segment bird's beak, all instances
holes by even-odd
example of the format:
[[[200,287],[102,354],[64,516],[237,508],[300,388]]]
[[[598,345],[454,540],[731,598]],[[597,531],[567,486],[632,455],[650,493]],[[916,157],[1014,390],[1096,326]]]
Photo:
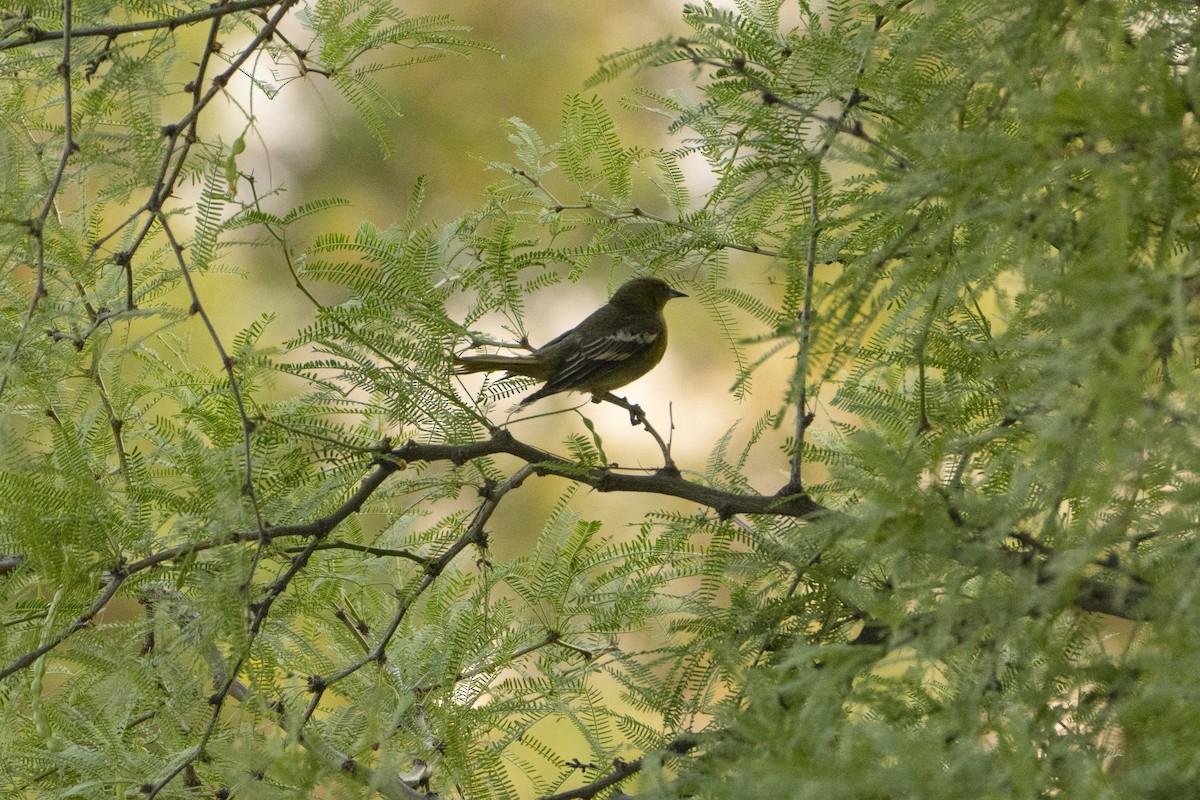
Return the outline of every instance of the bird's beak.
[[[670,298],[684,298],[690,296],[675,289],[670,289]]]

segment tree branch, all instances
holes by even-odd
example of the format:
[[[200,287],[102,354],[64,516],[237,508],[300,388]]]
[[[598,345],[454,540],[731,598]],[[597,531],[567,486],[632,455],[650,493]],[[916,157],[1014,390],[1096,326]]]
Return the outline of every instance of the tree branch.
[[[591,783],[579,788],[541,797],[540,800],[589,800],[606,789],[641,771],[644,765],[644,759],[639,759],[629,762],[618,759],[613,760],[613,768],[611,772]],[[692,736],[681,736],[672,741],[664,748],[664,752],[675,755],[685,754],[695,748],[698,743]]]
[[[519,458],[530,464],[537,475],[553,475],[577,481],[602,492],[624,492],[647,493],[680,498],[711,508],[723,519],[739,514],[765,514],[806,519],[833,512],[805,495],[745,495],[719,489],[670,474],[633,475],[602,468],[585,468],[576,463],[515,439],[507,430],[496,430],[490,438],[482,441],[456,445],[422,443],[411,440],[401,447],[388,453],[389,457],[403,461],[448,461],[460,465],[484,456],[506,454]]]
[[[165,29],[172,30],[179,27],[248,10],[267,8],[278,4],[281,0],[238,0],[237,2],[215,3],[203,10],[177,16],[144,21],[100,26],[70,30],[68,26],[61,30],[46,31],[31,25],[26,28],[23,37],[0,43],[0,51],[6,50],[52,40],[95,37],[112,38],[131,33]]]

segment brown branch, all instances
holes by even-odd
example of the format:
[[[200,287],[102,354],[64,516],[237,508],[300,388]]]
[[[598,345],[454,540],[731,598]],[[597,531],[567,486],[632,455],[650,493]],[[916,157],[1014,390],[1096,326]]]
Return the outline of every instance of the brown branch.
[[[326,550],[337,549],[363,553],[377,557],[390,557],[401,558],[423,566],[433,563],[434,559],[421,555],[405,548],[389,548],[377,547],[339,540],[323,541],[315,548],[319,550]],[[300,552],[306,548],[301,547],[289,548],[286,552]]]
[[[113,575],[107,587],[88,609],[70,623],[67,627],[35,649],[24,654],[0,671],[0,680],[31,665],[39,658],[57,647],[74,634],[91,623],[94,618],[102,611],[115,596],[130,573],[122,571]]]
[[[230,544],[263,541],[269,542],[283,537],[310,537],[321,539],[336,528],[344,520],[358,511],[391,474],[399,469],[398,465],[382,461],[361,483],[355,493],[333,512],[328,515],[306,523],[280,526],[269,526],[262,530],[236,532],[226,537],[214,538],[172,547],[126,565],[125,571],[132,574],[166,563],[190,557],[201,552]]]
[[[460,465],[484,456],[507,454],[524,460],[539,475],[553,475],[577,481],[602,492],[627,492],[656,494],[684,499],[713,509],[723,519],[738,514],[763,514],[806,519],[833,512],[805,495],[777,496],[740,494],[719,489],[669,474],[632,475],[601,468],[588,469],[566,459],[517,440],[506,430],[496,430],[489,439],[460,445],[423,443],[411,440],[401,447],[388,453],[389,457],[403,461],[448,461]]]

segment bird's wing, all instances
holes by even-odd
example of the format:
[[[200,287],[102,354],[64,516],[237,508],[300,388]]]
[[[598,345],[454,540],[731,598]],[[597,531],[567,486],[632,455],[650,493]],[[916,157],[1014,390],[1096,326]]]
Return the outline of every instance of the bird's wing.
[[[664,334],[663,326],[657,317],[647,316],[628,319],[618,327],[600,332],[589,326],[581,325],[568,336],[561,337],[546,345],[543,350],[555,347],[562,349],[562,358],[557,368],[550,376],[544,388],[545,394],[572,389],[584,390],[591,388],[614,370],[620,370],[624,362],[643,354],[654,346]]]

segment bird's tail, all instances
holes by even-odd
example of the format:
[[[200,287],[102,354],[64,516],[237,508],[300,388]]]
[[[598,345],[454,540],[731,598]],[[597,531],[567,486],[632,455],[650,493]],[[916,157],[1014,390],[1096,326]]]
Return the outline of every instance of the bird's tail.
[[[486,372],[504,370],[520,374],[524,372],[523,368],[536,367],[539,363],[533,355],[512,356],[492,355],[476,355],[474,356],[455,356],[456,374],[468,374],[478,372]]]

